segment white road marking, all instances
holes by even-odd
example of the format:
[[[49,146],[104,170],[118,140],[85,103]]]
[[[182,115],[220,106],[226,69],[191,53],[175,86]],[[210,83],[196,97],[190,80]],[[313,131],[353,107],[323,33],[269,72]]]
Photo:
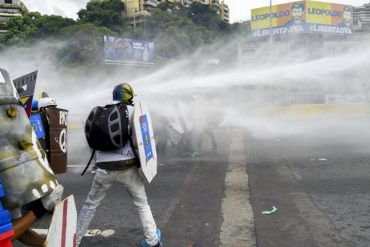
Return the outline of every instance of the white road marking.
[[[67,167],[74,168],[78,168],[87,166],[85,165],[87,164],[83,165],[67,165]]]
[[[34,231],[39,234],[43,235],[47,235],[48,233],[48,229],[31,229]]]
[[[103,230],[97,229],[88,229],[87,232],[84,237],[94,237],[99,235],[107,238],[115,234],[115,231],[112,229],[108,229],[101,231]],[[47,235],[48,233],[48,229],[31,229],[34,231],[38,233],[38,234]]]
[[[95,236],[100,235],[102,231],[99,229],[88,229],[86,232],[85,237],[91,237]]]
[[[114,235],[115,233],[115,231],[110,229],[106,230],[105,230],[100,233],[100,235],[104,237],[108,237]]]
[[[247,164],[243,142],[241,133],[237,131],[233,131],[232,136],[233,143],[231,143],[229,160],[228,171],[225,178],[225,196],[222,203],[223,222],[221,227],[220,238],[220,247],[255,247],[256,245],[254,218],[252,207],[249,200],[250,196],[248,183]]]

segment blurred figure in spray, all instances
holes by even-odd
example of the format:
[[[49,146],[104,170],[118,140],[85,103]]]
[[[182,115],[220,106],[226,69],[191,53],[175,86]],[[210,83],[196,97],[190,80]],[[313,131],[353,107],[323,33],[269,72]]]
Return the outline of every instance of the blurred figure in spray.
[[[156,144],[157,152],[163,155],[165,154],[167,149],[167,145],[170,139],[169,133],[168,131],[169,121],[165,116],[160,113],[152,112],[153,125],[153,129],[155,133],[156,140]]]
[[[105,58],[108,59],[113,59],[113,60],[117,58],[115,43],[114,38],[112,37],[105,37]]]
[[[79,246],[82,239],[85,234],[90,223],[93,218],[97,208],[105,197],[108,190],[114,183],[119,183],[125,186],[138,212],[144,233],[145,238],[140,245],[143,247],[161,247],[160,236],[160,231],[157,227],[152,214],[147,198],[144,185],[144,179],[139,173],[138,169],[140,162],[137,156],[133,145],[135,141],[131,134],[133,129],[133,116],[134,108],[133,99],[135,95],[131,86],[125,82],[116,86],[113,91],[113,99],[118,107],[122,108],[125,114],[120,116],[122,118],[127,116],[128,120],[128,126],[121,128],[121,130],[128,127],[130,134],[129,139],[123,147],[117,150],[109,151],[96,151],[96,163],[98,167],[90,191],[78,217],[77,230],[77,246]],[[108,213],[114,213],[113,210]]]
[[[193,110],[187,105],[176,100],[173,104],[169,104],[161,108],[162,112],[154,114],[154,117],[158,120],[154,128],[158,135],[157,151],[161,152],[161,154],[166,153],[168,145],[173,146],[180,155],[191,155],[193,156],[197,154],[193,149],[193,143],[192,145],[194,130],[194,125]]]
[[[212,104],[207,98],[200,95],[193,95],[194,105],[194,111],[195,137],[197,148],[200,152],[202,149],[202,145],[207,136],[210,141],[212,146],[212,150],[217,150],[217,146],[216,139],[214,132],[214,128],[218,125],[215,120],[217,117],[216,105]]]
[[[5,194],[2,203],[5,208],[11,211],[12,220],[14,232],[13,240],[18,240],[28,245],[35,246],[44,246],[45,242],[45,237],[41,236],[32,230],[31,227],[34,222],[45,214],[53,209],[57,203],[61,201],[63,191],[63,187],[59,185],[47,160],[46,155],[37,141],[36,137],[23,106],[21,106],[19,97],[8,73],[4,70],[0,68],[0,99],[0,162],[0,178]]]
[[[168,144],[175,148],[179,153],[183,152],[183,146],[182,142],[185,131],[181,122],[180,117],[181,119],[180,113],[179,113],[177,103],[169,105],[166,113],[169,117],[162,116],[163,121],[164,123],[161,128],[165,134],[165,135],[159,137],[158,149],[164,151],[167,149],[167,144]]]
[[[193,141],[194,127],[194,122],[193,109],[187,105],[181,102],[177,101],[175,104],[175,110],[174,115],[171,122],[170,120],[172,129],[182,134],[177,145],[178,150],[180,151],[182,155],[186,155],[195,156],[199,154],[194,151],[192,141]]]

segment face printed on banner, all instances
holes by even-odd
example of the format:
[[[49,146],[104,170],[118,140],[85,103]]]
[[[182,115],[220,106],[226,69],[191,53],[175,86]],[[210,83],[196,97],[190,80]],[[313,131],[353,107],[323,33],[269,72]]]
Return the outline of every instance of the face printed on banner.
[[[303,4],[299,3],[295,3],[292,8],[292,13],[291,13],[293,18],[292,18],[295,23],[296,24],[300,24],[302,21],[303,14],[304,10],[303,8]]]
[[[343,14],[343,19],[344,23],[348,26],[351,25],[352,17],[352,11],[350,7],[346,6],[344,9]]]

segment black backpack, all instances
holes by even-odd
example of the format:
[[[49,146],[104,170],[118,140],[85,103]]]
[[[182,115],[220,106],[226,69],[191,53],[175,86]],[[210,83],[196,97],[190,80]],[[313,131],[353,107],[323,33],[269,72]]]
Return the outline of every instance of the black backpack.
[[[106,151],[111,151],[116,150],[124,146],[130,140],[129,125],[129,121],[128,114],[127,105],[121,103],[117,104],[107,105],[103,107],[98,106],[92,109],[86,121],[85,126],[85,135],[88,143],[91,148],[95,150]]]

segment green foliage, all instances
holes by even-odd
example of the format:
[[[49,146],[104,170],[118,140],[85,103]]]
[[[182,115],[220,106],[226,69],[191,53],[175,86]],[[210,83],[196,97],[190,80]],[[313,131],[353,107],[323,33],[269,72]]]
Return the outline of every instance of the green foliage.
[[[109,0],[101,1],[97,0],[93,0],[87,3],[86,9],[83,9],[78,12],[79,21],[85,23],[92,23],[97,26],[101,26],[106,27],[112,30],[118,31],[122,30],[123,26],[126,24],[126,20],[123,15],[125,8],[124,3],[120,0]]]
[[[221,20],[221,18],[218,14],[220,11],[218,7],[205,5],[198,3],[193,3],[190,8],[188,14],[189,20],[190,18],[193,22],[206,27],[207,28],[213,30],[219,34],[219,36],[226,35],[224,34],[230,32],[229,25]]]
[[[121,0],[92,0],[87,3],[86,7],[78,12],[78,20],[51,15],[42,15],[36,12],[26,14],[24,17],[16,17],[9,20],[2,26],[8,30],[4,35],[0,35],[0,49],[4,49],[10,46],[29,46],[38,41],[50,40],[54,43],[63,44],[57,46],[57,60],[72,67],[77,65],[92,66],[103,63],[103,36],[106,35],[154,41],[157,56],[161,61],[192,52],[202,45],[209,44],[220,38],[232,37],[234,33],[240,33],[249,28],[244,24],[228,24],[223,22],[218,14],[218,7],[212,7],[198,3],[193,3],[189,9],[177,3],[164,2],[151,11],[151,15],[146,17],[144,21],[138,24],[135,30],[124,16],[125,6]]]
[[[109,35],[113,36],[117,34],[110,30],[105,27],[98,27],[91,23],[81,23],[71,26],[67,27],[61,30],[61,31],[67,39],[63,46],[60,49],[57,55],[58,56],[58,60],[71,67],[72,67],[84,64],[87,65],[95,65],[100,63],[103,59],[103,53],[102,49],[103,45],[103,35]]]
[[[239,22],[231,24],[229,27],[232,33],[234,33],[246,35],[251,31],[251,23],[250,21],[247,21],[243,22]]]
[[[36,41],[45,39],[51,37],[56,37],[60,35],[60,30],[65,27],[75,24],[75,21],[72,19],[59,16],[52,15],[50,16],[46,15],[42,15],[37,12],[32,12],[27,14],[23,17],[17,17],[10,19],[4,24],[4,28],[8,30],[6,34],[0,37],[0,43],[7,46],[16,45],[30,45]]]
[[[215,37],[215,33],[203,27],[197,25],[187,18],[178,15],[174,15],[168,11],[164,11],[157,9],[152,11],[152,15],[146,24],[147,30],[147,37],[155,42],[157,54],[162,57],[169,58],[193,51],[193,50],[206,43],[211,41],[211,39]]]

